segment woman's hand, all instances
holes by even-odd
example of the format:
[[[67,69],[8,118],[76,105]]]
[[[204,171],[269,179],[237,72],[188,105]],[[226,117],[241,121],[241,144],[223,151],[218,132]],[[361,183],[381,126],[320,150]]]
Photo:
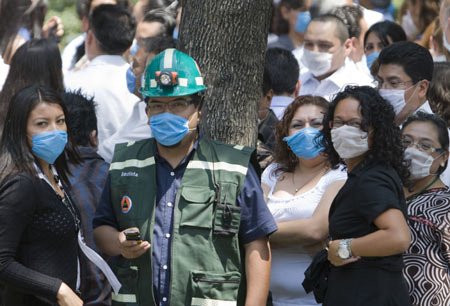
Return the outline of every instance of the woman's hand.
[[[64,34],[64,26],[63,26],[61,18],[60,18],[56,16],[53,16],[47,20],[42,29],[43,34],[42,34],[44,38],[53,38],[56,42],[60,41]]]
[[[328,259],[332,265],[336,266],[340,266],[357,261],[361,258],[358,256],[352,256],[349,258],[344,260],[338,256],[338,248],[341,240],[333,240],[335,241],[330,241],[329,245],[328,254]]]
[[[78,306],[83,305],[83,302],[77,294],[75,294],[69,286],[63,282],[62,283],[57,294],[57,300],[59,305],[64,306]]]

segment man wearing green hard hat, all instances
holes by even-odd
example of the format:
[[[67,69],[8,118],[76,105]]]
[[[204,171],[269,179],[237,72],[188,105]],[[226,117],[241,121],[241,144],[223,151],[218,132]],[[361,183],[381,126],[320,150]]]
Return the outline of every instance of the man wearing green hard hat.
[[[96,243],[107,255],[118,256],[117,275],[122,284],[119,295],[112,294],[113,305],[215,305],[219,306],[244,305],[266,305],[270,274],[270,249],[267,237],[278,228],[265,203],[258,176],[251,162],[254,149],[238,145],[230,145],[211,140],[199,133],[198,125],[201,118],[201,92],[206,90],[198,65],[191,57],[175,49],[167,49],[155,57],[145,69],[143,87],[139,90],[145,97],[146,107],[153,138],[116,145],[114,157],[109,170],[109,174],[94,221]]]

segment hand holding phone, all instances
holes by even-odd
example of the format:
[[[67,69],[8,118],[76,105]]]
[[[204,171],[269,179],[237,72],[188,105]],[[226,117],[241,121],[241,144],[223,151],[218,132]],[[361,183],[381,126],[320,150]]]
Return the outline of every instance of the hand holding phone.
[[[125,230],[124,233],[126,237],[126,241],[127,240],[137,241],[139,245],[142,241],[142,239],[139,231],[131,229],[127,229],[129,230]]]

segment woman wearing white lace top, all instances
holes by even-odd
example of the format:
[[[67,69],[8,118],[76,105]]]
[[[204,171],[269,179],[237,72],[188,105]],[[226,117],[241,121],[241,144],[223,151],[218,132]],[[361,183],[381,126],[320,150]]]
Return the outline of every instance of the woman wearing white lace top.
[[[296,98],[286,109],[283,120],[278,123],[276,130],[276,142],[274,156],[274,162],[264,172],[262,176],[262,185],[269,208],[277,222],[279,230],[273,234],[270,239],[272,248],[272,264],[270,289],[272,294],[272,301],[274,306],[289,305],[317,305],[312,293],[306,294],[301,284],[304,278],[304,272],[310,264],[315,253],[322,248],[328,236],[328,211],[333,198],[345,182],[346,173],[340,169],[331,169],[325,157],[320,154],[322,147],[316,142],[316,137],[322,128],[322,120],[329,104],[324,98],[306,95]]]

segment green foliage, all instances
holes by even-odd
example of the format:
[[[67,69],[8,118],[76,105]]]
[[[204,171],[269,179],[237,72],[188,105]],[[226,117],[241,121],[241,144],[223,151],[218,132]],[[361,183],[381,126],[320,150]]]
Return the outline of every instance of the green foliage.
[[[57,16],[61,18],[64,26],[64,36],[61,43],[60,47],[64,48],[63,47],[75,37],[80,34],[80,21],[76,12],[75,3],[77,1],[71,0],[49,0],[49,10],[47,14],[47,18],[50,18],[52,16]]]

